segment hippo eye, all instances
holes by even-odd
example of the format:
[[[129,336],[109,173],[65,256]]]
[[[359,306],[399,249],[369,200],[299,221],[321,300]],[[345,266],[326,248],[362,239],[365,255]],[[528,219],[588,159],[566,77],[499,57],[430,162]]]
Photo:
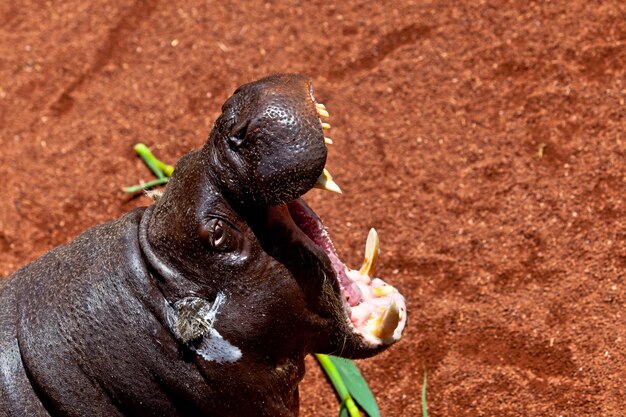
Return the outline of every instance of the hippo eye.
[[[225,234],[223,226],[223,224],[221,221],[217,221],[214,226],[213,235],[213,245],[215,246],[219,246],[224,243],[225,238]]]
[[[199,233],[201,238],[209,244],[213,249],[226,252],[236,249],[237,245],[237,239],[235,238],[235,234],[231,226],[226,222],[218,218],[213,218],[201,226]]]

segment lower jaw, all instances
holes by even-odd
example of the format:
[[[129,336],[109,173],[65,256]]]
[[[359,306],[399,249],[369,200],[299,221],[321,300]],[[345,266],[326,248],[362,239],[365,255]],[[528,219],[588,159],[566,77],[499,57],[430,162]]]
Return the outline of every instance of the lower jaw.
[[[374,276],[375,263],[378,256],[377,234],[375,238],[376,242],[375,253],[367,253],[375,250],[370,247],[366,248],[366,259],[363,266],[360,270],[350,269],[341,261],[327,232],[319,218],[300,198],[288,204],[288,210],[295,224],[306,237],[325,252],[329,258],[339,284],[341,300],[342,300],[348,326],[361,340],[366,347],[375,348],[392,344],[399,340],[406,323],[406,306],[404,298],[397,289]],[[370,236],[368,236],[368,246],[370,245]]]

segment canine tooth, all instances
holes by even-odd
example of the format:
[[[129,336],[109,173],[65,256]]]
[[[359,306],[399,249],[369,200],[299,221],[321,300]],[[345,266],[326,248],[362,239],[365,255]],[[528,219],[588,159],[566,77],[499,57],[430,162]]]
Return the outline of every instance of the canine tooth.
[[[315,103],[317,109],[326,110],[326,108],[324,104],[320,103]]]
[[[334,144],[333,143],[332,139],[327,137],[324,137],[324,140],[325,144],[330,145]]]
[[[400,312],[395,302],[396,301],[392,301],[389,306],[386,310],[376,321],[372,334],[377,337],[384,340],[392,337],[400,321]]]
[[[342,193],[340,188],[333,180],[331,175],[328,170],[324,168],[323,172],[318,179],[316,185],[315,183],[315,188],[318,188],[338,193]]]
[[[366,242],[365,253],[365,257],[362,265],[359,271],[359,273],[363,275],[367,275],[371,277],[374,275],[376,268],[380,251],[379,238],[377,233],[375,229],[371,228],[368,234]]]
[[[322,128],[326,130],[329,130],[331,127],[331,125],[327,123],[322,123]]]
[[[319,108],[317,108],[317,111],[320,116],[324,117],[329,118],[330,116],[327,110]]]

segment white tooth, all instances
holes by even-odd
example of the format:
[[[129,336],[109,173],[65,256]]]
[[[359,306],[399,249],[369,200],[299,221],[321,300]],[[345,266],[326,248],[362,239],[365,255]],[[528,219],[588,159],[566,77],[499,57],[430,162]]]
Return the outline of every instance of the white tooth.
[[[334,144],[333,143],[332,139],[327,137],[324,137],[324,140],[325,144],[330,145]]]
[[[318,114],[322,117],[328,118],[330,117],[328,111],[320,108],[317,108],[317,110]]]
[[[339,187],[333,180],[331,175],[328,170],[324,168],[323,172],[318,179],[314,187],[317,188],[338,193],[343,193]]]
[[[359,271],[360,274],[365,275],[372,277],[375,272],[379,256],[380,250],[380,246],[378,234],[374,228],[371,228],[368,234],[366,242],[365,253],[365,257],[362,265]]]
[[[374,296],[378,298],[379,297],[384,297],[392,294],[394,290],[393,286],[387,285],[383,285],[385,286],[371,288],[371,291]]]
[[[317,109],[325,110],[326,108],[324,104],[320,103],[315,103]]]
[[[331,127],[331,125],[327,123],[322,123],[322,128],[326,130],[329,130]]]
[[[386,310],[376,321],[372,330],[372,334],[377,337],[384,340],[392,337],[400,321],[400,312],[395,302],[396,301],[392,301]]]

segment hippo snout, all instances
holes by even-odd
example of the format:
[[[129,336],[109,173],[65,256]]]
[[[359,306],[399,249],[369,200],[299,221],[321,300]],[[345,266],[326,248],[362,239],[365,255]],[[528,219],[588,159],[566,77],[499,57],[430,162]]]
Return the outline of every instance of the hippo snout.
[[[205,147],[205,154],[216,162],[213,166],[218,180],[231,199],[248,206],[270,206],[291,201],[312,188],[322,173],[326,162],[327,151],[310,80],[306,76],[281,74],[268,77],[239,87],[226,102]]]

